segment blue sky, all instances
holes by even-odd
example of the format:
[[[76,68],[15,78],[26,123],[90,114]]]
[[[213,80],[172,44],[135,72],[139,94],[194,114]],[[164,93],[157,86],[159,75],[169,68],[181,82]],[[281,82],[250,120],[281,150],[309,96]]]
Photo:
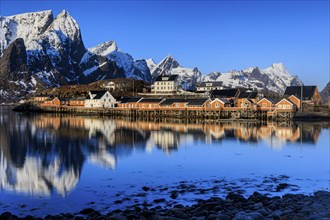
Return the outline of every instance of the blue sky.
[[[67,10],[77,21],[80,26],[84,42],[86,47],[91,47],[108,40],[115,40],[122,50],[129,53],[135,58],[153,58],[157,63],[170,53],[185,67],[197,67],[205,74],[214,71],[226,72],[234,69],[238,70],[254,66],[265,68],[274,63],[282,62],[291,74],[299,76],[305,84],[317,84],[321,90],[329,80],[329,1],[169,1],[73,1],[56,0],[42,1],[25,1],[1,0],[0,5],[0,14],[4,16],[27,12],[51,9],[55,17],[63,9]]]

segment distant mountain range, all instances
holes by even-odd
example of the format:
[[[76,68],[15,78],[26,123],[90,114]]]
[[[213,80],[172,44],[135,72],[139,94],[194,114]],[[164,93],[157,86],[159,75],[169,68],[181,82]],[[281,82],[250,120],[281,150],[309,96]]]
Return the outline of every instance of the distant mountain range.
[[[46,88],[69,84],[82,84],[104,79],[108,79],[121,77],[138,79],[151,83],[159,74],[178,74],[182,89],[194,89],[200,81],[222,81],[225,86],[232,87],[243,87],[261,89],[277,92],[284,92],[286,86],[303,84],[297,76],[292,76],[285,68],[283,64],[273,64],[270,68],[262,69],[255,67],[237,71],[235,70],[226,73],[214,72],[204,76],[198,68],[188,68],[181,66],[170,54],[157,64],[151,59],[145,59],[136,60],[131,55],[120,50],[115,41],[108,41],[91,48],[85,48],[77,22],[64,10],[54,18],[52,11],[48,10],[4,17],[0,17],[0,25],[1,29],[0,38],[0,102],[9,101],[16,101]]]

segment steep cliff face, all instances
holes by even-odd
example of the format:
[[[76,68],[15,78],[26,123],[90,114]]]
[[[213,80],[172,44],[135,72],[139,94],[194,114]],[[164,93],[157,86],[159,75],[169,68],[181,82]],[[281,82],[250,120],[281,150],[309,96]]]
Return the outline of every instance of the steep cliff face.
[[[27,64],[26,47],[25,47],[23,39],[19,38],[18,38],[9,46],[3,55],[0,60],[0,75],[1,79],[8,79],[13,80],[17,79],[17,75],[18,73],[27,71]]]
[[[8,100],[15,101],[16,97],[24,96],[28,95],[30,91],[34,89],[37,83],[30,74],[27,70],[27,63],[26,48],[23,39],[19,38],[14,40],[4,52],[0,60],[0,103]]]

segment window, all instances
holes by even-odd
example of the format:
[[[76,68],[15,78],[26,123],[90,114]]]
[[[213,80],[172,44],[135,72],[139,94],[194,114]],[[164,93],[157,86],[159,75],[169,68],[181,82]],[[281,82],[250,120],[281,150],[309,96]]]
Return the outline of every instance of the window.
[[[219,106],[219,103],[216,103],[215,106],[217,108],[219,108],[220,104]]]
[[[263,102],[262,107],[266,107],[267,105],[268,104],[264,103]]]
[[[176,107],[180,107],[180,104],[178,103],[176,103]]]

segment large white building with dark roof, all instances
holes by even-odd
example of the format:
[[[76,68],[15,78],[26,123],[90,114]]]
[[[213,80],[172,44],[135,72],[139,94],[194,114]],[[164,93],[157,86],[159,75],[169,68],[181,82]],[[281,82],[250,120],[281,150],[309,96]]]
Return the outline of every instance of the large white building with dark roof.
[[[175,93],[178,89],[178,80],[179,76],[177,75],[159,75],[156,79],[151,88],[151,92],[154,93]]]

